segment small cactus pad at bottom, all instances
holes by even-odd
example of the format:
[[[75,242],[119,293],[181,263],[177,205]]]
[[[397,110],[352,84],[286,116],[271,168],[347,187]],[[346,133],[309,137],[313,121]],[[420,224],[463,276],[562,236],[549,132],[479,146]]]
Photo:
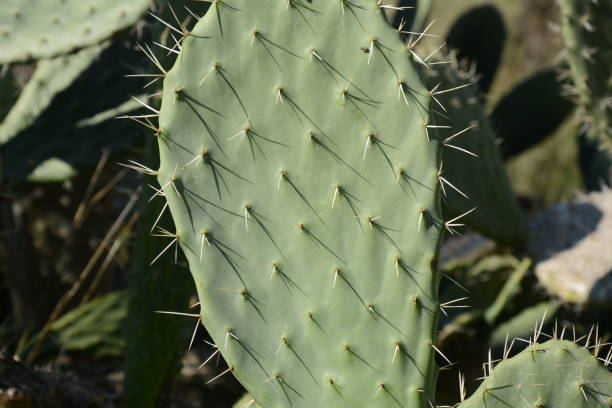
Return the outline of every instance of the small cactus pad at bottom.
[[[533,344],[516,356],[499,362],[495,368],[487,372],[487,376],[479,388],[470,398],[459,404],[459,408],[505,408],[509,407],[552,408],[599,408],[610,407],[612,403],[612,376],[607,368],[603,367],[587,349],[569,341],[559,340],[551,340],[541,344]]]

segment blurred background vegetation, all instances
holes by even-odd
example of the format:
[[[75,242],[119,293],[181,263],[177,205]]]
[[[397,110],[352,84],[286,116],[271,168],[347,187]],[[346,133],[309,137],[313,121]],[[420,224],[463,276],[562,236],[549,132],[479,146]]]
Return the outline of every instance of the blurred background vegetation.
[[[187,29],[207,8],[208,2],[173,0],[171,10],[165,1],[148,2],[132,23],[107,34],[103,42],[84,45],[84,49],[50,58],[31,57],[16,61],[0,60],[0,207],[0,407],[230,407],[243,395],[243,388],[230,376],[205,384],[226,368],[214,360],[199,368],[215,351],[204,329],[190,316],[161,314],[154,311],[175,311],[188,314],[197,301],[186,263],[180,256],[175,264],[171,254],[150,266],[154,256],[168,244],[150,235],[163,206],[150,198],[155,194],[153,177],[130,171],[130,159],[156,169],[156,139],[139,124],[121,117],[127,114],[147,116],[139,100],[155,105],[160,83],[147,84],[156,77],[125,77],[153,71],[152,53],[167,70],[175,57],[173,50],[178,34],[145,12],[151,10],[180,29],[179,21]],[[438,0],[433,2],[431,32],[448,41],[469,57],[462,69],[480,71],[480,99],[494,124],[511,183],[533,229],[548,229],[560,216],[575,213],[555,206],[599,186],[586,178],[581,163],[580,118],[571,101],[560,97],[563,90],[564,45],[559,27],[561,16],[556,0]],[[610,290],[595,301],[588,295],[576,298],[548,288],[533,271],[549,254],[539,257],[527,248],[508,248],[470,231],[445,242],[442,263],[448,279],[441,284],[442,301],[473,296],[469,309],[448,307],[440,320],[438,346],[467,375],[469,389],[475,389],[489,350],[502,350],[507,336],[529,339],[536,323],[548,333],[564,328],[573,336],[585,336],[597,322],[598,336],[608,340],[612,336]],[[550,126],[526,114],[510,131],[503,127],[502,103],[512,104],[514,92],[522,92],[535,104],[517,107],[549,115]],[[439,403],[457,401],[456,373],[441,372]],[[530,136],[533,131],[535,140],[513,150],[518,134]],[[547,93],[551,77],[555,93],[549,101],[537,98]],[[545,75],[548,82],[528,82],[536,76]],[[547,220],[545,210],[562,212]],[[592,224],[585,234],[595,231]]]

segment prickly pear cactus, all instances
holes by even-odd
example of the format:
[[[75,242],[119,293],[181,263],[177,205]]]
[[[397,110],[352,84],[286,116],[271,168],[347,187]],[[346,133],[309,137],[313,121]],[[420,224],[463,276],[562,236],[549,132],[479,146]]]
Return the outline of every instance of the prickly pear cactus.
[[[612,88],[612,25],[610,21],[612,14],[612,0],[561,0],[563,24],[563,31],[568,51],[569,60],[576,91],[585,110],[588,120],[595,129],[600,139],[612,144]]]
[[[54,56],[87,46],[99,43],[113,34],[135,23],[150,5],[151,0],[107,0],[103,2],[96,0],[3,0],[0,9],[0,64]]]
[[[608,370],[599,364],[596,358],[586,349],[570,341],[562,340],[551,340],[542,344],[534,344],[512,358],[503,360],[493,369],[493,362],[485,365],[486,377],[480,387],[470,398],[459,404],[460,408],[550,407],[609,407],[612,403],[612,379]]]
[[[473,85],[465,86],[466,80],[461,78],[458,71],[449,65],[438,65],[433,69],[425,72],[428,86],[433,90],[434,101],[431,109],[441,110],[449,119],[453,129],[446,129],[448,123],[438,119],[439,130],[445,139],[443,144],[445,148],[442,167],[445,197],[445,206],[450,218],[460,215],[474,207],[479,208],[465,217],[466,224],[483,234],[503,244],[519,247],[525,244],[527,237],[527,223],[525,215],[517,202],[503,164],[499,149],[495,143],[495,133],[482,105],[479,101]],[[457,91],[446,92],[453,89]]]
[[[171,256],[172,244],[179,243],[188,259],[200,298],[203,321],[232,372],[263,407],[419,407],[433,401],[436,373],[432,344],[438,307],[436,255],[443,227],[455,227],[461,220],[442,222],[439,204],[439,146],[430,125],[429,95],[396,31],[386,24],[381,3],[374,0],[247,0],[217,0],[184,41],[176,65],[166,73],[158,133],[161,165],[157,175],[176,225],[176,231],[162,231],[169,245],[164,256]]]

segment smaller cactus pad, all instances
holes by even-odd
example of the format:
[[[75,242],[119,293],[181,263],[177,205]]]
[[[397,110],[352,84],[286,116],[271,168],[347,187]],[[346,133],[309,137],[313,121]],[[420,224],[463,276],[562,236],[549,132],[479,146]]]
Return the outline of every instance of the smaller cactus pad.
[[[459,408],[506,408],[511,407],[524,408],[600,408],[612,406],[612,375],[587,349],[569,341],[561,340],[551,340],[542,344],[533,344],[514,357],[501,361],[488,375],[476,392],[467,400],[459,404]]]

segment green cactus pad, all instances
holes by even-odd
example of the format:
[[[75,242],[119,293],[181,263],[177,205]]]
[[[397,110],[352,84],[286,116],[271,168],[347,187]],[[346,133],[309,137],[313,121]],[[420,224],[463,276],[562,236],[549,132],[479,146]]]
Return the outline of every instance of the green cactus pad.
[[[134,72],[126,67],[138,65],[143,58],[131,49],[126,49],[124,41],[118,41],[101,50],[96,45],[69,56],[62,56],[49,60],[41,61],[31,80],[24,89],[18,101],[0,128],[0,171],[2,179],[9,185],[27,180],[36,182],[60,181],[74,175],[75,171],[94,165],[99,159],[102,149],[109,147],[129,146],[142,134],[135,124],[126,120],[115,120],[117,116],[142,109],[142,105],[130,96],[142,91],[138,81],[124,82],[125,75]],[[95,98],[83,98],[83,95],[95,95]],[[113,64],[120,59],[124,64]]]
[[[496,145],[495,136],[489,119],[472,86],[445,93],[440,93],[436,98],[446,110],[445,114],[450,118],[453,130],[441,129],[446,137],[472,127],[448,143],[455,147],[445,147],[443,158],[443,169],[448,181],[469,198],[468,201],[449,185],[444,186],[448,196],[445,201],[449,216],[454,217],[477,206],[478,210],[468,215],[464,220],[471,228],[503,244],[519,247],[525,243],[527,236],[527,227],[526,218],[518,204],[505,170],[499,149]],[[436,69],[426,72],[428,85],[431,89],[435,87],[442,92],[462,86],[466,81],[461,79],[456,70],[451,65],[438,65]],[[470,151],[479,157],[471,157],[456,147]],[[441,110],[441,106],[436,103],[431,108]]]
[[[561,0],[564,38],[567,46],[570,65],[576,91],[584,108],[588,120],[596,130],[597,137],[608,144],[612,143],[612,101],[610,95],[612,95],[612,27],[610,20],[612,13],[612,0]]]
[[[262,407],[417,407],[433,399],[436,374],[432,344],[438,307],[436,255],[443,225],[439,205],[439,141],[428,139],[425,127],[429,120],[429,96],[396,31],[388,25],[376,0],[290,0],[216,1],[183,43],[176,65],[166,75],[159,124],[160,167],[158,177],[176,225],[176,231],[160,233],[170,245],[178,241],[189,262],[201,302],[202,320],[228,363],[230,369]]]
[[[134,24],[150,5],[151,0],[107,0],[102,3],[97,0],[3,0],[0,10],[0,64],[24,61],[34,59],[51,57],[87,46],[96,44],[108,38],[115,33]]]
[[[474,408],[478,407],[495,408],[519,407],[582,408],[596,408],[609,407],[612,403],[612,376],[608,369],[602,366],[588,350],[569,341],[559,340],[551,340],[545,343],[532,345],[518,355],[500,362],[471,397],[459,405],[460,408]]]

